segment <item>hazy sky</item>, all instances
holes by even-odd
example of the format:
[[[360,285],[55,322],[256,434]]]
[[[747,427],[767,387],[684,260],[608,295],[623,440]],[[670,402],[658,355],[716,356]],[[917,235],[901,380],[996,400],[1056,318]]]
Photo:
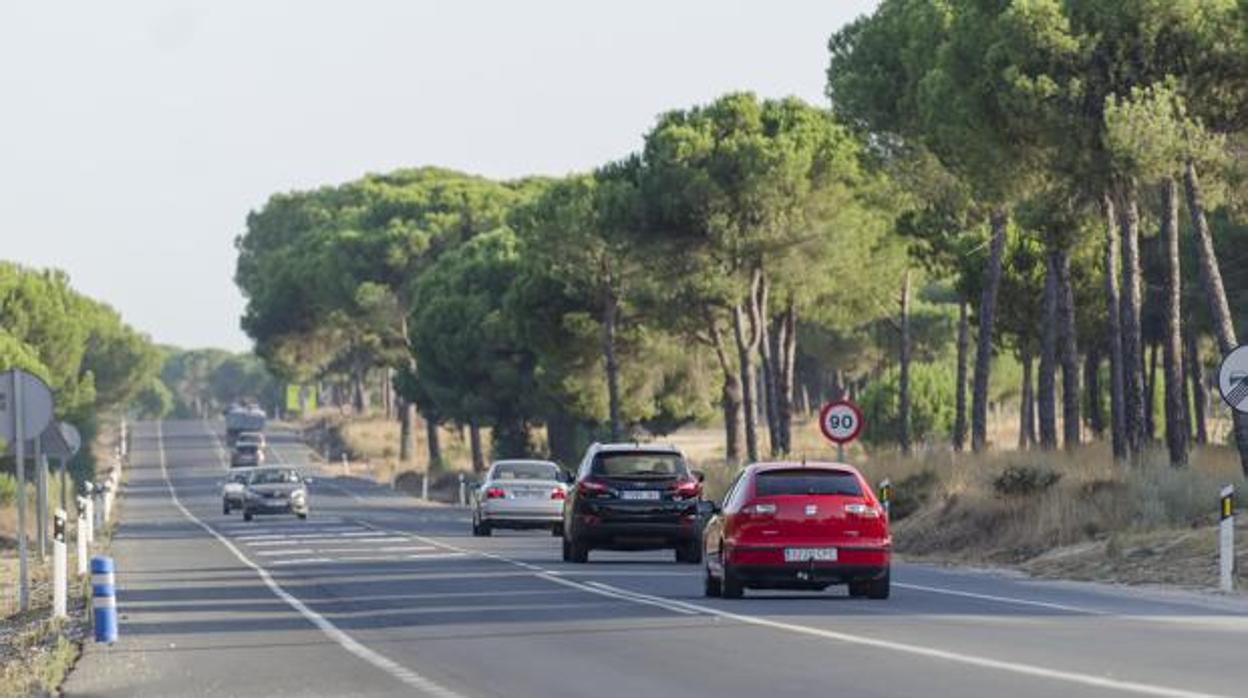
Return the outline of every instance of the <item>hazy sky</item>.
[[[274,192],[333,183],[402,166],[436,164],[497,177],[579,171],[634,151],[659,112],[709,100],[726,91],[748,89],[765,96],[795,95],[822,104],[827,38],[835,29],[877,4],[874,0],[601,2],[516,0],[489,2],[211,0],[3,2],[0,12],[0,258],[68,270],[76,287],[115,306],[134,325],[164,343],[246,349],[251,344],[237,326],[244,301],[232,281],[235,237],[244,229],[245,216]]]

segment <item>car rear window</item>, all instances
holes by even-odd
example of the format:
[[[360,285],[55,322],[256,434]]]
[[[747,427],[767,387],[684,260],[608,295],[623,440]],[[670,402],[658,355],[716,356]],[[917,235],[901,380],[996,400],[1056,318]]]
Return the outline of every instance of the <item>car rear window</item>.
[[[549,463],[529,462],[521,463],[500,463],[495,466],[493,475],[494,479],[507,480],[559,480],[559,470],[557,466]]]
[[[667,451],[655,452],[631,452],[601,453],[596,456],[591,472],[595,475],[613,478],[634,478],[638,479],[679,477],[688,475],[688,470],[681,455]]]
[[[862,496],[863,492],[856,476],[848,471],[810,468],[812,469],[801,469],[773,470],[759,473],[756,478],[756,496],[793,495],[833,495]]]

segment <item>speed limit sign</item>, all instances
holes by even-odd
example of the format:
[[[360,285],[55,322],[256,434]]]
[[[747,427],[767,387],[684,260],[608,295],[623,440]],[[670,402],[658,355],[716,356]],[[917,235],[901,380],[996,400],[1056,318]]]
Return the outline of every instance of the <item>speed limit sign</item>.
[[[820,411],[819,422],[821,431],[828,440],[836,444],[841,445],[855,440],[860,433],[863,426],[863,419],[861,411],[853,402],[846,400],[840,400],[826,403]]]

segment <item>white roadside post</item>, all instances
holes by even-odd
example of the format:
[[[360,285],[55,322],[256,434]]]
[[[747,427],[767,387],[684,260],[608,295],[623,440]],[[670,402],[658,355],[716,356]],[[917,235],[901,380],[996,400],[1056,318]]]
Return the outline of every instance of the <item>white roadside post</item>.
[[[347,453],[343,452],[341,455],[341,459],[343,472],[344,475],[350,475],[350,462]]]
[[[53,618],[67,618],[67,553],[65,537],[66,533],[67,513],[62,509],[58,508],[54,515],[53,538]]]
[[[458,477],[458,502],[461,507],[466,505],[466,488],[465,477],[463,473],[460,473]]]
[[[1234,584],[1235,559],[1234,540],[1234,485],[1227,485],[1221,490],[1220,497],[1219,554],[1219,578],[1221,592],[1233,592]]]
[[[86,575],[88,571],[89,514],[88,509],[89,499],[82,496],[77,497],[78,513],[76,532],[76,560],[77,574],[80,578]]]
[[[427,469],[421,474],[421,499],[428,502],[428,497],[429,477]]]

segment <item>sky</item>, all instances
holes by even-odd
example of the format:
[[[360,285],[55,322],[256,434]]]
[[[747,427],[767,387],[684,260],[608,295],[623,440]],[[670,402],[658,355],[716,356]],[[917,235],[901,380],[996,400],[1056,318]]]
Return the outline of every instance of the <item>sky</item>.
[[[245,301],[233,282],[234,238],[244,232],[246,216],[274,193],[348,181],[364,174],[409,166],[438,165],[499,178],[581,171],[634,152],[659,113],[708,101],[728,91],[751,90],[766,98],[793,95],[821,105],[830,33],[875,6],[875,0],[690,0],[597,2],[538,0],[370,0],[323,2],[307,0],[111,1],[72,0],[68,2],[4,2],[0,14],[0,257],[30,266],[63,268],[79,290],[114,306],[128,322],[163,344],[247,350],[251,343],[238,326]]]

